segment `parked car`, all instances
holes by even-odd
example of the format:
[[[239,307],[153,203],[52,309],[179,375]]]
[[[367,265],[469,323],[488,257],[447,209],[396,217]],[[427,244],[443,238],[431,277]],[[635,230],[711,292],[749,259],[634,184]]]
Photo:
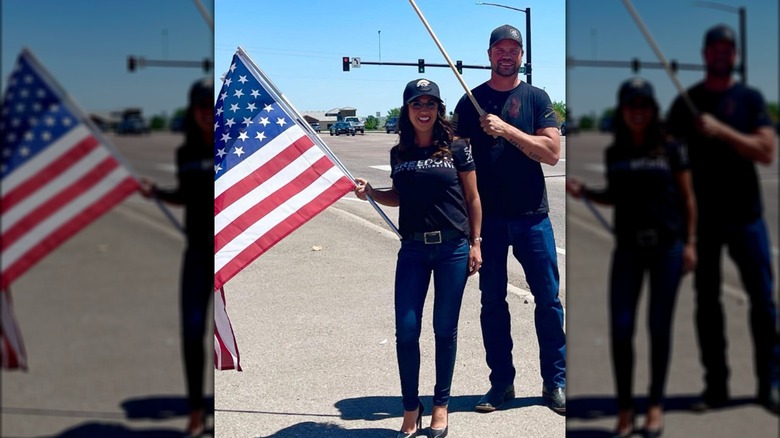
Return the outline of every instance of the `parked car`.
[[[183,132],[184,130],[184,114],[176,116],[175,117],[171,119],[169,126],[170,131],[175,132]]]
[[[602,117],[599,123],[599,130],[602,132],[612,132],[613,116],[611,115],[605,115],[607,116]]]
[[[319,123],[317,122],[309,122],[310,125],[315,132],[319,133],[321,132],[321,128]]]
[[[330,136],[337,135],[343,134],[355,136],[356,130],[349,122],[341,121],[335,123],[330,126]]]
[[[386,133],[388,134],[392,132],[397,134],[398,132],[398,128],[397,124],[398,118],[396,117],[390,117],[392,118],[388,118],[385,124]]]
[[[565,136],[568,134],[573,134],[579,131],[579,128],[576,122],[572,119],[568,120],[564,120],[561,124],[560,129],[560,135]]]
[[[150,128],[147,122],[143,118],[137,117],[130,117],[124,119],[117,124],[116,129],[116,134],[144,134],[150,132]]]
[[[356,132],[358,132],[358,131],[363,135],[365,130],[365,126],[363,121],[361,121],[358,117],[354,116],[349,116],[351,117],[346,117],[345,116],[344,121],[348,122],[352,125]]]

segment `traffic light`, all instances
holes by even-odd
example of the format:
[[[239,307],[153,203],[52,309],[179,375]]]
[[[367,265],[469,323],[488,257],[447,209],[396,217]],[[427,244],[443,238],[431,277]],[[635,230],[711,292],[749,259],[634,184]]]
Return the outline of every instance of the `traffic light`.
[[[208,59],[204,59],[203,62],[202,66],[203,66],[204,73],[209,73],[207,72],[211,71],[211,61]]]
[[[462,74],[462,62],[461,60],[457,60],[456,63],[456,68],[458,73],[461,74]]]
[[[342,59],[342,63],[343,71],[347,72],[350,71],[350,63],[351,65],[350,58],[348,57],[343,57]]]
[[[424,59],[418,59],[418,73],[424,73],[425,71],[425,64]]]
[[[638,58],[634,58],[632,61],[632,69],[633,73],[638,73],[638,72],[640,68],[640,62]]]
[[[136,69],[136,61],[135,57],[131,56],[129,56],[128,59],[128,69],[131,73],[132,72]]]
[[[679,66],[677,61],[676,60],[672,60],[670,64],[670,69],[671,67],[672,72],[676,73],[678,70]]]

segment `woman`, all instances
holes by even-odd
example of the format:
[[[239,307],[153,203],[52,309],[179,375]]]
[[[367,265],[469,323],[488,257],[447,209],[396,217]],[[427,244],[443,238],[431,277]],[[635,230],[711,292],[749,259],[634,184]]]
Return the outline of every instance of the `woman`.
[[[445,109],[436,83],[425,79],[408,82],[403,95],[403,103],[399,119],[399,142],[390,150],[392,187],[382,190],[373,188],[365,179],[356,178],[355,195],[364,200],[369,196],[383,205],[399,207],[399,230],[402,236],[395,277],[395,304],[396,346],[405,418],[397,438],[416,436],[420,432],[424,409],[418,395],[420,359],[419,341],[423,308],[432,271],[434,279],[434,293],[433,324],[435,337],[436,383],[434,389],[430,436],[440,438],[448,435],[447,409],[456,354],[458,318],[467,277],[476,273],[481,264],[480,242],[481,222],[481,206],[477,190],[475,170],[468,143],[463,140],[453,141],[452,127],[445,117]]]
[[[212,315],[208,313],[209,300],[213,294],[214,251],[213,212],[213,125],[214,101],[213,80],[203,79],[192,85],[189,94],[189,103],[184,120],[185,142],[177,151],[177,171],[178,187],[170,190],[159,189],[150,179],[141,179],[140,193],[147,198],[154,197],[174,205],[183,205],[185,209],[185,229],[187,246],[184,255],[181,274],[181,309],[182,341],[189,409],[187,432],[191,437],[201,435],[205,430],[206,410],[203,393],[205,365],[205,329]]]
[[[696,208],[685,147],[665,137],[659,121],[659,110],[651,84],[638,77],[624,82],[619,90],[614,130],[614,142],[606,151],[606,189],[599,191],[589,189],[578,179],[569,176],[566,190],[576,198],[584,197],[599,203],[614,205],[614,220],[616,243],[612,258],[610,293],[610,314],[611,348],[619,411],[614,436],[625,437],[633,434],[635,411],[632,389],[634,360],[633,343],[637,304],[644,275],[649,272],[650,288],[648,320],[651,354],[648,406],[643,433],[646,437],[659,437],[663,429],[663,398],[670,356],[672,319],[681,276],[692,270],[696,264],[695,241]]]

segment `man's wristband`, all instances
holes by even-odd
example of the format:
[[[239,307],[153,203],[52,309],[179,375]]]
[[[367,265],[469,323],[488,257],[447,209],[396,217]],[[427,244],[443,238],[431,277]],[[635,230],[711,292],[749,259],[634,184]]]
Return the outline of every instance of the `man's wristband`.
[[[476,245],[477,243],[481,243],[482,241],[483,240],[481,236],[479,237],[472,237],[470,240],[471,245]]]

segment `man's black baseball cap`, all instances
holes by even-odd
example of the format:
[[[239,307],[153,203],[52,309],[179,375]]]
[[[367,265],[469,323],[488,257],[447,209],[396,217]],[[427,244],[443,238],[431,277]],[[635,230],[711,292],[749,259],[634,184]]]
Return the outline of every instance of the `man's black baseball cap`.
[[[655,104],[654,90],[651,84],[643,78],[636,77],[628,80],[623,83],[619,89],[618,98],[619,104],[622,106],[626,105],[634,99],[639,98],[645,99]]]
[[[736,38],[734,30],[728,26],[723,24],[719,24],[711,28],[706,32],[704,40],[704,48],[715,42],[720,41],[725,41],[730,43],[736,46]]]
[[[403,96],[404,105],[408,104],[413,100],[422,96],[431,96],[441,102],[442,100],[440,96],[439,88],[435,82],[422,78],[411,81],[406,85]]]
[[[522,47],[523,43],[521,35],[518,29],[510,25],[504,25],[499,27],[492,31],[490,38],[489,47],[491,47],[496,43],[501,40],[508,39],[515,41]]]

